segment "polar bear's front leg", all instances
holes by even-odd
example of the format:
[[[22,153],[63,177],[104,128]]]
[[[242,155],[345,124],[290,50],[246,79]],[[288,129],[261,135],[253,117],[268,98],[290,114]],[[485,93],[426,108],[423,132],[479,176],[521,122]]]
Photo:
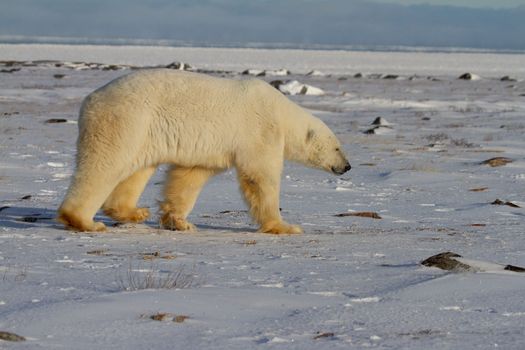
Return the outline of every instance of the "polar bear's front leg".
[[[216,170],[197,167],[188,168],[186,167],[173,166],[169,171],[164,191],[165,200],[160,204],[161,212],[161,226],[168,229],[183,231],[196,231],[196,227],[186,220],[187,217],[193,208],[199,194],[202,188],[209,178],[217,172]]]
[[[280,171],[280,169],[270,169],[261,170],[257,173],[253,172],[247,173],[239,169],[239,175],[240,187],[249,206],[251,215],[260,225],[259,232],[274,234],[294,234],[303,233],[300,226],[289,224],[282,220],[279,209]]]

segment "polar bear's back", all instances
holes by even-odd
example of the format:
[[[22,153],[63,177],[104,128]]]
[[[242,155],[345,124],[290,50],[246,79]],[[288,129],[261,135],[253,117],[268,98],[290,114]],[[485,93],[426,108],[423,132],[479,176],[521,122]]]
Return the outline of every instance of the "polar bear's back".
[[[123,143],[143,153],[149,162],[169,162],[190,166],[201,164],[210,164],[220,168],[230,166],[239,151],[269,141],[269,135],[279,135],[279,118],[270,110],[274,104],[273,100],[282,96],[273,87],[260,81],[224,79],[196,73],[163,69],[147,69],[121,77],[96,90],[86,98],[83,104],[79,120],[80,135],[79,140],[92,138],[103,139],[108,136],[104,144],[113,144],[115,139],[121,139]]]
[[[143,105],[153,106],[158,103],[164,107],[172,107],[184,105],[199,105],[203,107],[209,104],[217,105],[216,100],[222,97],[223,104],[225,101],[224,96],[228,96],[227,101],[232,100],[240,101],[237,99],[232,99],[232,95],[242,94],[246,82],[217,78],[202,74],[166,69],[146,69],[123,76],[112,81],[92,93],[86,98],[85,103],[89,103],[95,99],[97,104],[104,103],[117,104]]]

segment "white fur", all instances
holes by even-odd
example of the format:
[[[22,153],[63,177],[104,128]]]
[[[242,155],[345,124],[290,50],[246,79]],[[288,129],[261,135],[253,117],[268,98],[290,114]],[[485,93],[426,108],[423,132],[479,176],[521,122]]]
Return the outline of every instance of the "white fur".
[[[279,189],[283,158],[340,174],[350,168],[337,139],[324,123],[302,109],[265,82],[258,80],[234,80],[217,78],[195,73],[161,69],[139,71],[117,79],[92,93],[84,101],[80,110],[77,167],[70,188],[59,211],[59,220],[72,228],[79,230],[104,230],[104,224],[93,222],[93,216],[101,206],[108,215],[119,221],[142,221],[150,214],[146,208],[136,208],[136,203],[154,169],[161,163],[173,164],[168,176],[165,192],[165,200],[161,205],[163,225],[171,229],[190,230],[195,228],[185,220],[194,204],[200,190],[209,177],[232,166],[236,167],[243,192],[254,217],[261,226],[261,231],[273,233],[298,233],[300,228],[283,222],[279,213]]]

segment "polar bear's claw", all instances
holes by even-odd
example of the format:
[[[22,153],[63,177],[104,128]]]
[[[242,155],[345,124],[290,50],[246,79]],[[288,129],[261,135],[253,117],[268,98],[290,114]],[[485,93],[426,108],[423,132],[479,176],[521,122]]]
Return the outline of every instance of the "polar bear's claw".
[[[104,213],[108,216],[119,222],[140,223],[146,220],[150,216],[150,212],[148,208],[133,208],[124,210],[120,209],[104,209]]]
[[[263,226],[260,230],[260,232],[271,234],[299,234],[303,233],[303,231],[301,227],[297,225],[291,225],[284,222],[281,222],[277,223],[273,223],[266,225]]]
[[[168,213],[163,215],[161,219],[161,227],[171,230],[182,231],[188,231],[193,232],[197,231],[197,230],[196,226],[186,220],[182,218],[178,218]]]

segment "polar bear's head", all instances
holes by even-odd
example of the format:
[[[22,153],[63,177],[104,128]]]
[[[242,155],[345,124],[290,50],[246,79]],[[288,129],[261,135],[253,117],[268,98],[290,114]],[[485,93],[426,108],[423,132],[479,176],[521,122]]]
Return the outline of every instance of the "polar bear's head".
[[[352,168],[344,154],[340,143],[336,136],[332,132],[324,123],[320,122],[313,126],[308,128],[305,138],[305,155],[307,158],[307,163],[312,166],[338,175],[342,175]]]

